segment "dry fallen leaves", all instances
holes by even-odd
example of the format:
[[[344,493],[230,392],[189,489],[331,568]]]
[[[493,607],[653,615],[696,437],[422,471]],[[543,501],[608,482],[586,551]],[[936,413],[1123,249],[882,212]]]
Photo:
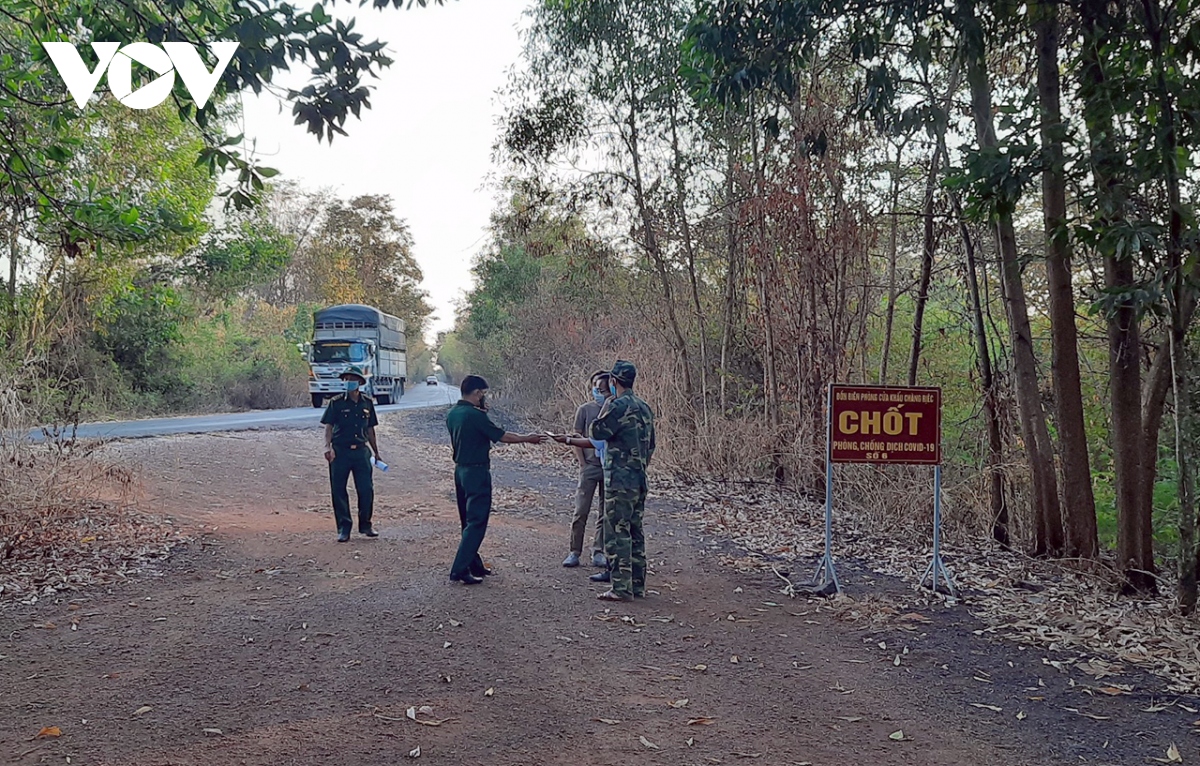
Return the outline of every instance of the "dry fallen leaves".
[[[1179,615],[1169,588],[1159,598],[1122,599],[1112,575],[1094,568],[1080,569],[1057,562],[1031,560],[1019,554],[996,551],[965,539],[963,545],[947,545],[958,587],[983,593],[972,605],[972,613],[986,622],[989,634],[1024,644],[1078,653],[1082,661],[1064,663],[1064,670],[1075,668],[1098,680],[1121,671],[1122,666],[1134,666],[1163,678],[1173,693],[1200,693],[1200,658],[1193,649],[1200,644],[1200,622]],[[795,493],[757,486],[746,487],[694,480],[674,485],[667,476],[655,479],[662,492],[674,491],[692,506],[690,513],[705,534],[730,539],[744,554],[717,555],[719,561],[741,572],[771,574],[773,559],[797,561],[822,553],[822,525],[796,524],[796,519],[820,518],[824,508]],[[910,540],[877,531],[895,526],[880,523],[876,509],[847,506],[839,511],[839,528],[847,531],[839,543],[841,555],[862,558],[876,573],[915,582],[927,566],[926,529]],[[932,622],[919,612],[875,614],[861,608],[865,597],[856,600],[857,607],[834,616],[862,624],[892,622],[909,627]]]
[[[603,723],[609,725],[617,725],[621,723],[621,721],[616,719],[604,718],[595,718],[591,720]]]
[[[1168,749],[1166,754],[1167,756],[1165,759],[1161,758],[1153,759],[1161,763],[1182,763],[1183,759],[1181,754],[1175,743],[1172,743]]]
[[[649,749],[658,750],[660,749],[658,745],[650,741],[644,736],[639,736],[639,740],[642,745]]]
[[[57,726],[43,727],[38,733],[35,738],[60,737],[62,734],[61,729]]]
[[[148,706],[143,706],[134,711],[133,716],[140,716],[145,714],[151,711],[153,707],[146,705]]]
[[[686,698],[680,699],[673,702],[669,703],[670,707],[677,709],[683,708],[688,705],[689,700]]]
[[[421,755],[421,749],[419,745],[412,750],[408,752],[408,757],[413,758],[419,758]]]
[[[699,725],[706,726],[716,724],[716,719],[712,717],[699,717],[690,719],[686,722],[688,726]]]

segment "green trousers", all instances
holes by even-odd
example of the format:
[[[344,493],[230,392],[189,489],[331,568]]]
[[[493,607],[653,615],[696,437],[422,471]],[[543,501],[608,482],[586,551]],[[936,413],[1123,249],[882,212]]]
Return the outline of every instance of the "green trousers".
[[[483,563],[479,555],[479,550],[486,534],[492,503],[492,481],[489,465],[460,465],[455,467],[455,480],[456,498],[462,524],[462,533],[457,553],[451,568],[451,577],[459,577],[468,574],[482,574]]]
[[[353,474],[358,503],[358,522],[360,531],[370,528],[373,512],[373,502],[374,496],[372,468],[370,461],[370,450],[365,446],[359,446],[355,449],[342,446],[334,446],[335,456],[329,467],[331,489],[336,523],[339,533],[352,531],[352,521],[349,502],[348,485],[349,478]]]
[[[641,475],[634,486],[626,481],[615,487],[606,482],[605,493],[604,536],[605,553],[609,561],[612,592],[623,596],[645,596],[646,562],[645,543],[643,523],[647,486],[645,475]]]

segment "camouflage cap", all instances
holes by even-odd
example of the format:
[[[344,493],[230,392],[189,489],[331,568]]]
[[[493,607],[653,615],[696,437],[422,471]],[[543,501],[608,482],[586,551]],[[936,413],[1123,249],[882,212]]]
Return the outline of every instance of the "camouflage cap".
[[[344,379],[349,376],[357,376],[364,384],[366,381],[366,377],[361,367],[355,365],[351,365],[340,374],[339,378]]]
[[[623,385],[627,387],[632,386],[637,374],[636,366],[632,363],[624,360],[617,360],[614,364],[610,375]]]

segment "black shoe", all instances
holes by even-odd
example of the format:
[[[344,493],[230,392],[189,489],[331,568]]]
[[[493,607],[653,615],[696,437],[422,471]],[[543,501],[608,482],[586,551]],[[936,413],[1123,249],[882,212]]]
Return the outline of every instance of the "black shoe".
[[[364,536],[373,538],[379,536],[379,533],[369,526],[364,529],[360,527],[360,534],[364,535]]]
[[[493,575],[493,570],[487,567],[483,567],[478,569],[470,571],[473,576],[481,578]]]
[[[475,576],[474,574],[467,573],[463,575],[450,575],[450,580],[460,582],[465,585],[473,585],[483,583],[483,578]]]
[[[605,570],[594,574],[589,577],[589,580],[595,582],[611,582],[611,576],[609,571]]]
[[[339,533],[339,535],[336,541],[340,543],[349,541],[350,537],[350,531],[343,531]]]

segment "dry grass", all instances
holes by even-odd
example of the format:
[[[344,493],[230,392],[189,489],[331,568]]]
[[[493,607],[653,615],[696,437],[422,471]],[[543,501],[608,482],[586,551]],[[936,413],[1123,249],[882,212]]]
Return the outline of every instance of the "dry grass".
[[[81,442],[70,436],[72,429],[44,428],[42,440],[35,443],[26,436],[34,429],[34,411],[21,396],[35,390],[37,366],[31,364],[0,371],[0,602],[17,599],[27,602],[57,592],[124,576],[151,559],[164,555],[182,539],[166,524],[151,520],[130,509],[128,503],[135,480],[130,469],[101,460],[96,453],[97,445]]]

